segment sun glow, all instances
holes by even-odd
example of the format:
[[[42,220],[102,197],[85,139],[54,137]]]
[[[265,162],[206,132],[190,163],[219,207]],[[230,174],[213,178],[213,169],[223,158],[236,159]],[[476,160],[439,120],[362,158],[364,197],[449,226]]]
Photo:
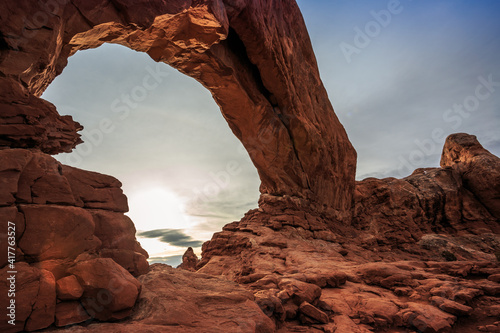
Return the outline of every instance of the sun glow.
[[[161,229],[189,229],[195,222],[185,212],[185,202],[176,194],[168,189],[160,187],[147,187],[132,192],[128,194],[129,210],[128,215],[134,223],[138,232]],[[137,236],[138,240],[151,257],[158,257],[182,254],[186,249],[182,248],[163,242],[155,238],[148,238]]]
[[[185,213],[185,203],[173,192],[164,188],[157,187],[142,189],[134,192],[128,195],[129,199],[129,207],[130,211],[127,215],[133,220],[138,230],[171,229],[188,228],[191,223],[190,219]]]

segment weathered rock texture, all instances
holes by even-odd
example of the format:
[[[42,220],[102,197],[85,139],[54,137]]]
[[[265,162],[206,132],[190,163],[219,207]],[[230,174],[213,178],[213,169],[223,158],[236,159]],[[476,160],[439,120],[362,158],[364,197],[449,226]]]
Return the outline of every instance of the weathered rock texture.
[[[41,1],[18,0],[0,3],[0,215],[4,233],[10,220],[16,224],[16,327],[1,322],[0,331],[39,330],[51,325],[64,326],[91,320],[123,320],[118,323],[100,323],[66,329],[70,331],[149,332],[386,332],[498,332],[500,304],[499,235],[500,162],[469,135],[457,134],[447,138],[440,168],[420,169],[406,179],[369,179],[354,183],[356,154],[335,115],[319,77],[315,58],[299,8],[293,0],[201,0],[195,1],[133,0],[63,0]],[[61,165],[48,155],[70,151],[79,141],[80,125],[68,116],[59,116],[54,106],[38,97],[66,65],[67,58],[79,50],[97,47],[106,42],[120,44],[148,54],[156,61],[165,62],[203,83],[212,93],[234,134],[243,142],[262,180],[259,208],[248,213],[241,221],[231,223],[204,245],[201,261],[188,251],[182,267],[195,272],[155,265],[149,274],[145,253],[135,241],[133,223],[123,214],[128,208],[117,179]],[[4,252],[1,257],[0,294],[7,295],[9,270]],[[7,240],[6,234],[1,235],[3,245]]]
[[[284,195],[306,199],[319,211],[326,212],[336,219],[348,223],[351,210],[356,160],[356,154],[334,112],[320,79],[315,58],[299,8],[293,0],[268,2],[207,0],[198,1],[58,0],[43,2],[22,0],[1,4],[0,56],[0,86],[7,91],[0,101],[7,112],[0,117],[0,144],[9,147],[36,148],[51,154],[71,150],[80,140],[77,131],[82,127],[69,118],[59,116],[52,105],[38,98],[51,81],[61,72],[67,63],[67,58],[79,50],[98,47],[104,43],[117,43],[148,54],[155,60],[167,63],[199,81],[211,91],[231,129],[245,146],[260,175],[262,194],[280,197]]]
[[[149,273],[138,278],[143,287],[133,315],[126,322],[105,324],[92,324],[86,327],[75,327],[66,331],[75,332],[156,332],[201,332],[208,333],[231,332],[252,332],[271,333],[276,331],[274,322],[262,312],[258,305],[254,302],[255,298],[252,292],[240,286],[234,282],[212,276],[175,269],[169,266],[160,264],[153,264]]]
[[[462,134],[448,136],[443,152],[442,168],[419,169],[404,179],[387,178],[381,180],[372,178],[356,183],[354,220],[351,226],[337,225],[333,227],[324,217],[310,215],[297,199],[284,205],[282,200],[272,204],[269,200],[258,209],[250,212],[242,220],[227,225],[208,242],[204,244],[198,272],[226,276],[253,290],[263,311],[276,321],[282,332],[300,332],[303,325],[330,333],[335,325],[338,332],[383,332],[389,329],[403,329],[420,332],[462,332],[495,331],[499,329],[500,287],[498,283],[500,243],[500,220],[486,207],[498,207],[499,189],[495,171],[500,169],[500,160],[481,147],[474,136]],[[489,194],[485,203],[481,198],[481,179],[491,179],[489,184],[482,183]],[[448,156],[453,156],[454,165],[447,163]],[[475,170],[480,164],[483,168],[479,175]]]
[[[128,210],[127,200],[120,189],[121,183],[112,177],[64,166],[48,155],[36,150],[16,149],[0,149],[0,215],[2,227],[0,234],[1,243],[4,248],[0,257],[0,292],[2,296],[2,309],[6,309],[9,300],[6,296],[11,284],[6,280],[12,270],[16,271],[16,300],[18,307],[15,327],[8,325],[3,316],[0,326],[2,332],[26,330],[31,331],[47,327],[56,322],[63,326],[92,318],[107,319],[121,318],[130,313],[139,293],[140,285],[132,275],[137,276],[148,272],[147,254],[135,240],[135,228],[131,220],[123,214]],[[7,239],[8,225],[15,226],[15,270],[8,265]],[[81,309],[80,313],[68,317],[67,309]]]
[[[457,134],[448,138],[443,151],[443,159],[451,154],[452,143],[459,141],[475,142],[455,155],[457,162],[451,167],[418,170],[406,179],[368,179],[357,183],[354,225],[333,227],[324,216],[313,216],[295,199],[267,201],[258,209],[251,211],[240,221],[229,224],[209,242],[204,244],[201,262],[191,250],[187,250],[180,270],[157,264],[149,273],[139,277],[142,287],[141,295],[130,317],[119,323],[94,323],[88,326],[68,328],[68,332],[132,332],[136,331],[195,332],[227,331],[232,332],[406,332],[459,332],[463,333],[496,332],[500,329],[500,265],[495,255],[500,249],[499,222],[470,190],[462,175],[475,179],[469,166],[475,155],[467,149],[481,150],[483,159],[497,162],[497,158],[481,148],[474,136]],[[57,281],[57,293],[79,297],[84,291],[73,286],[75,278],[67,277]],[[68,309],[60,314],[60,322],[79,314],[75,310]],[[78,277],[88,269],[79,271],[69,270]],[[500,163],[489,166],[496,170]],[[491,191],[491,199],[498,193]]]
[[[441,162],[441,167],[446,168],[451,168],[459,174],[463,181],[464,185],[484,206],[495,219],[500,219],[500,158],[491,154],[477,141],[476,137],[462,133],[453,135],[448,138],[444,147]]]

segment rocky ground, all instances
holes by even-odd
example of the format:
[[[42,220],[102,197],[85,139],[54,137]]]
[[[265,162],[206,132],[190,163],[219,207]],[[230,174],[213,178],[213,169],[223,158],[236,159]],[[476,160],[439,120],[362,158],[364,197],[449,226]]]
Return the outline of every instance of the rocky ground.
[[[47,316],[55,315],[55,324],[46,331],[94,332],[325,332],[498,332],[500,328],[500,251],[499,221],[493,206],[484,205],[472,189],[475,183],[491,177],[489,184],[498,184],[495,172],[500,164],[499,159],[483,149],[472,135],[458,134],[449,137],[443,151],[443,168],[418,170],[406,179],[368,179],[357,183],[355,211],[352,224],[343,226],[311,213],[293,198],[269,198],[261,208],[249,212],[241,221],[231,223],[204,245],[201,261],[188,248],[179,269],[156,263],[136,279],[109,258],[77,258],[64,275],[55,277],[53,267],[41,265],[37,286],[24,288],[33,291],[34,307],[25,324],[27,329],[50,324]],[[476,178],[470,169],[491,166],[493,171]],[[40,301],[50,299],[52,308],[43,307],[44,312],[36,312]],[[49,299],[48,288],[58,297]],[[22,269],[36,270],[25,263]],[[496,196],[494,185],[489,199]]]

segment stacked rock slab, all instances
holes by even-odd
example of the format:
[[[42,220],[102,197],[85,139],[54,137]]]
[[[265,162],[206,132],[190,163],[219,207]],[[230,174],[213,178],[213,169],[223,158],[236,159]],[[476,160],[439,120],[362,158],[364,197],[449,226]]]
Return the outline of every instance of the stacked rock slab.
[[[403,179],[388,178],[384,179],[369,178],[357,183],[355,195],[354,227],[371,235],[370,243],[376,243],[382,246],[395,246],[406,251],[411,251],[412,245],[416,242],[437,248],[423,235],[430,234],[454,235],[461,237],[471,237],[483,234],[500,234],[500,217],[496,209],[500,206],[500,159],[483,148],[475,136],[460,133],[451,135],[447,138],[444,148],[440,168],[417,169],[409,176]],[[456,246],[454,251],[459,257],[466,254]],[[446,244],[443,244],[441,251],[448,251]],[[483,243],[487,247],[487,240]]]
[[[0,292],[6,297],[10,288],[7,278],[12,275],[8,271],[16,271],[16,289],[15,297],[17,308],[15,327],[8,325],[2,318],[1,331],[35,330],[47,327],[55,322],[60,326],[81,322],[91,318],[109,319],[122,318],[131,311],[141,288],[134,277],[148,272],[147,254],[135,240],[135,228],[131,220],[124,214],[128,209],[127,200],[120,189],[121,185],[115,178],[62,165],[52,157],[35,149],[0,149],[0,178],[2,185],[0,201],[0,213],[2,225],[1,242],[7,246],[8,226],[15,227],[15,245],[10,247],[16,250],[14,269],[10,265],[7,249],[0,254]],[[10,299],[2,296],[2,309],[6,308]],[[127,290],[128,297],[117,294],[118,289]]]

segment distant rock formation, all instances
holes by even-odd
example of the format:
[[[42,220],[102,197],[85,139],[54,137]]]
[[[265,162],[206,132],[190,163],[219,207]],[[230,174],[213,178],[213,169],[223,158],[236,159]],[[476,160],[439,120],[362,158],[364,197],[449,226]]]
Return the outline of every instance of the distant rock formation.
[[[182,263],[177,267],[179,268],[190,271],[196,271],[199,260],[198,258],[191,247],[188,247],[188,248],[182,257]]]
[[[387,178],[382,180],[371,178],[358,182],[356,188],[353,227],[373,235],[372,241],[382,246],[397,247],[404,250],[409,250],[412,244],[420,240],[425,234],[436,233],[466,237],[489,233],[500,234],[500,217],[496,211],[500,204],[500,159],[483,148],[474,136],[461,133],[451,135],[447,138],[443,151],[441,163],[442,168],[417,169],[413,174],[403,179]],[[476,253],[468,253],[462,248],[455,248],[457,256],[462,259],[478,258]]]
[[[499,220],[500,216],[500,158],[493,155],[481,146],[476,137],[463,133],[451,135],[446,141],[441,160],[441,167],[446,168],[451,168],[459,174],[463,181],[464,185],[484,206],[492,216]]]
[[[156,0],[71,0],[41,1],[19,0],[0,3],[0,201],[1,243],[15,248],[16,326],[8,324],[2,311],[1,332],[31,331],[99,320],[92,324],[60,331],[126,332],[149,331],[188,332],[365,332],[395,330],[414,332],[497,332],[500,327],[500,251],[500,161],[468,134],[454,134],[446,140],[440,168],[419,169],[407,178],[368,179],[355,183],[356,154],[335,114],[320,79],[313,50],[297,4],[292,0],[202,0],[198,1]],[[230,223],[203,245],[201,261],[188,249],[179,270],[163,265],[148,267],[147,254],[136,241],[134,225],[126,215],[127,202],[115,178],[62,165],[49,155],[69,151],[82,141],[77,132],[83,128],[69,116],[59,116],[54,106],[39,97],[76,51],[99,46],[109,41],[149,54],[153,60],[166,63],[201,82],[213,95],[234,134],[243,142],[261,178],[259,208],[248,212],[241,221]],[[8,311],[12,256],[3,249],[0,255],[0,308]],[[149,78],[159,83],[162,74],[152,69]],[[9,239],[8,227],[14,225],[17,233]]]

